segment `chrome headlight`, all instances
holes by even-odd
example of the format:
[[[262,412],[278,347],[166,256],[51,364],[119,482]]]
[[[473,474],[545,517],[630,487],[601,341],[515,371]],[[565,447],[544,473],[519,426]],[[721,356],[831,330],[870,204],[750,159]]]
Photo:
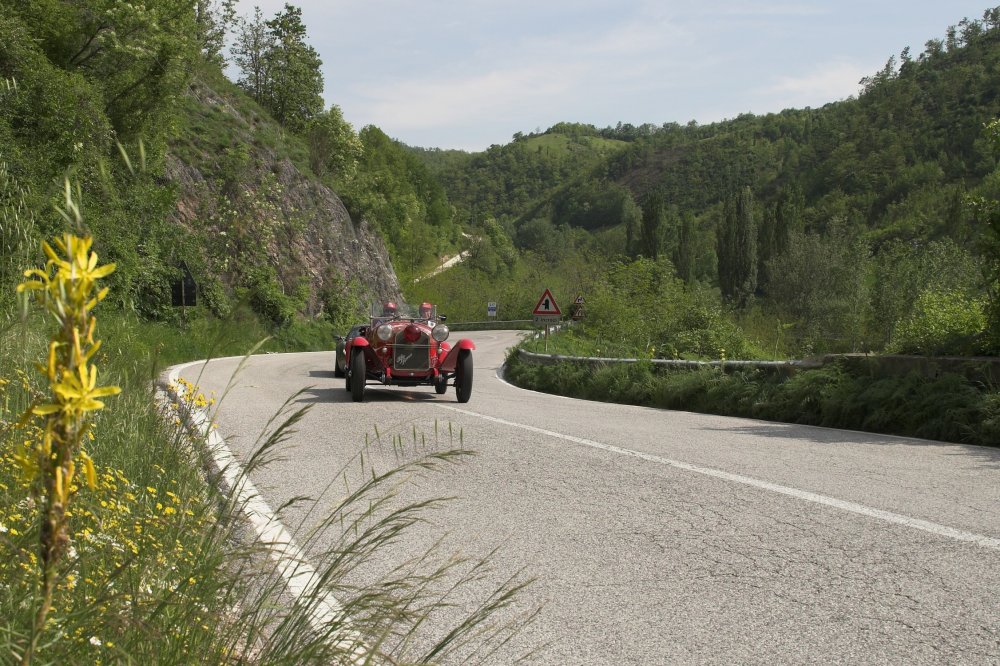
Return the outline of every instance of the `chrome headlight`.
[[[442,342],[446,340],[449,336],[450,332],[447,326],[442,324],[439,324],[434,327],[432,331],[432,338],[438,342]]]
[[[377,337],[383,342],[387,342],[391,339],[392,335],[392,326],[389,324],[384,324],[379,326],[376,332]]]

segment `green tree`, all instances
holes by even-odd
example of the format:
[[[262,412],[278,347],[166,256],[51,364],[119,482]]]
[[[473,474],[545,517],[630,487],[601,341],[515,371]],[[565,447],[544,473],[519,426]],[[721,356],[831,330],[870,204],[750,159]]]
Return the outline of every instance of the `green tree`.
[[[986,229],[981,242],[984,258],[984,274],[987,290],[987,332],[988,342],[985,346],[994,353],[1000,352],[1000,167],[997,167],[992,175],[992,191],[989,195],[970,198],[970,205],[974,216],[985,223]],[[1000,119],[995,119],[986,125],[985,133],[995,155],[1000,156]]]
[[[770,262],[770,272],[775,278],[768,289],[782,321],[793,322],[805,351],[857,351],[865,345],[864,325],[868,296],[867,277],[869,263],[867,247],[852,237],[841,227],[835,226],[827,236],[814,233],[792,233],[787,250]]]
[[[306,28],[302,20],[300,8],[287,4],[272,20],[264,21],[260,9],[256,8],[252,19],[240,21],[233,49],[234,62],[240,70],[239,84],[280,122],[293,131],[302,132],[312,118],[323,111],[323,81],[320,69],[322,63],[315,49],[306,43]]]
[[[237,82],[257,103],[266,106],[270,77],[270,63],[267,56],[274,46],[274,40],[269,31],[259,7],[255,7],[253,17],[249,19],[243,18],[239,20],[232,51],[234,63],[240,72]]]
[[[490,217],[481,224],[470,244],[467,262],[469,266],[493,277],[498,277],[509,273],[517,261],[517,254],[516,249],[501,224]]]
[[[659,258],[660,248],[663,241],[664,233],[665,208],[662,194],[657,191],[648,192],[643,200],[639,244],[641,254],[656,262]]]
[[[752,192],[749,187],[744,187],[726,200],[717,241],[718,270],[720,287],[724,296],[736,302],[741,306],[746,306],[753,297],[757,287],[757,228],[753,212],[754,205]]]
[[[309,146],[311,167],[316,174],[322,176],[328,174],[338,179],[350,180],[356,173],[359,161],[363,153],[363,145],[351,125],[343,117],[340,107],[335,104],[326,111],[318,114],[307,123],[305,135]]]
[[[911,321],[918,295],[928,293],[961,293],[966,301],[973,301],[981,295],[981,263],[965,248],[948,238],[925,243],[910,241],[893,241],[880,248],[873,262],[870,300],[871,306],[868,327],[871,340],[881,345],[899,337],[896,330],[903,321]]]
[[[938,355],[973,354],[978,351],[978,342],[986,323],[983,299],[970,299],[966,293],[929,290],[920,293],[909,316],[898,323],[888,347],[890,351],[900,353]]]
[[[682,216],[678,232],[678,242],[674,256],[674,263],[679,277],[689,285],[695,278],[696,241],[695,236],[696,230],[694,217],[692,213],[688,212]]]
[[[277,120],[293,131],[302,131],[310,119],[323,110],[322,92],[323,80],[320,70],[322,63],[315,49],[306,43],[306,29],[302,20],[300,8],[285,3],[284,9],[266,24],[274,46],[266,54],[270,79],[266,99],[266,105]]]
[[[219,64],[224,64],[223,52],[225,47],[226,35],[234,24],[236,16],[236,0],[196,0],[195,6],[196,18],[203,53],[206,58]]]

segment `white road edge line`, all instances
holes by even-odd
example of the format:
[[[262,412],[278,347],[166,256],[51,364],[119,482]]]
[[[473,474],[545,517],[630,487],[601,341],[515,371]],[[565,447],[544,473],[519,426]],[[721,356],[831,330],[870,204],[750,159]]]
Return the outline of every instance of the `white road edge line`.
[[[870,507],[864,505],[724,471],[700,466],[628,449],[511,421],[441,404],[433,403],[437,407],[500,424],[617,454],[636,458],[707,476],[745,485],[850,512],[960,541],[972,543],[985,548],[1000,551],[1000,539],[964,531],[928,521]]]
[[[354,625],[341,603],[331,594],[318,591],[319,575],[253,484],[218,432],[212,428],[211,418],[205,410],[183,405],[174,389],[178,384],[179,372],[196,365],[208,363],[204,359],[168,368],[169,384],[166,389],[172,396],[187,424],[193,431],[205,437],[214,464],[232,493],[236,494],[246,516],[254,528],[261,543],[266,546],[282,577],[290,594],[307,608],[309,620],[315,630],[322,632],[334,621],[339,621],[349,627]],[[344,632],[345,636],[338,642],[338,646],[350,652],[354,663],[365,664],[369,661],[370,650],[359,631],[352,628]],[[304,603],[308,599],[316,599],[313,604]]]

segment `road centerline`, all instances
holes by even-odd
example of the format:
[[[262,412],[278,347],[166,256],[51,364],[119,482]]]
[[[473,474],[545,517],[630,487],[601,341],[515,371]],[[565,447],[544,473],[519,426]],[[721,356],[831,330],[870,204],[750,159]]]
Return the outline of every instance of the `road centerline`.
[[[620,447],[592,440],[491,416],[468,410],[441,404],[431,403],[440,408],[495,423],[531,432],[620,455],[636,458],[719,479],[748,486],[861,515],[886,522],[911,528],[959,541],[971,543],[1000,552],[1000,539],[961,530],[929,521],[871,507],[865,505],[725,471],[697,465]]]

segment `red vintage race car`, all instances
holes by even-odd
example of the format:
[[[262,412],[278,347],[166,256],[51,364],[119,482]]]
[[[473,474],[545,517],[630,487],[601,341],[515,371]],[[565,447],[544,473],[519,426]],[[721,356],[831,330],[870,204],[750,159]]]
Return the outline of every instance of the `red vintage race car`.
[[[369,325],[360,329],[357,337],[347,339],[345,345],[346,371],[346,387],[355,402],[363,402],[367,383],[376,383],[386,386],[433,386],[437,394],[445,394],[449,385],[455,386],[457,402],[467,403],[472,392],[474,342],[462,338],[452,347],[447,341],[449,330],[443,318],[438,316],[434,305],[424,303],[415,308],[390,302],[373,305]]]

